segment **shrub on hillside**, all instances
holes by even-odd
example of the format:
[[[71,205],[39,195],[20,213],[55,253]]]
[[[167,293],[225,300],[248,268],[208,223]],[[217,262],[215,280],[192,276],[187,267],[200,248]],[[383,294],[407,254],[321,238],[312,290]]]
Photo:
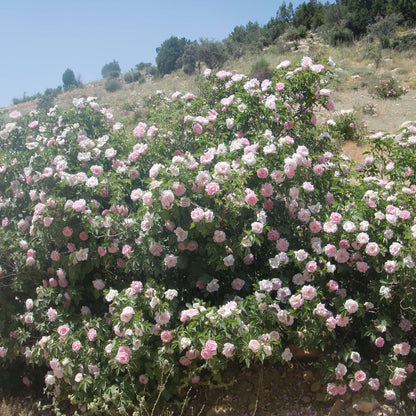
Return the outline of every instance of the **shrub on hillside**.
[[[343,141],[354,141],[359,142],[363,140],[367,131],[367,126],[364,120],[363,121],[359,121],[355,112],[351,112],[349,113],[340,113],[335,115],[329,119],[325,120],[324,122],[333,139]]]
[[[138,71],[131,71],[124,74],[124,80],[126,83],[130,83],[137,82],[141,83],[145,82],[145,79],[143,75]]]
[[[104,86],[106,91],[109,92],[114,92],[120,89],[121,88],[121,84],[119,80],[111,78],[106,80]]]
[[[250,76],[259,80],[262,81],[266,79],[270,79],[274,76],[274,72],[272,68],[270,68],[269,64],[264,58],[254,63],[251,70]]]
[[[388,99],[388,98],[392,99],[396,99],[403,95],[407,94],[407,87],[401,86],[396,78],[388,78],[386,79],[380,79],[378,84],[374,87],[372,91],[377,97],[382,98]]]
[[[281,365],[293,359],[290,345],[320,350],[323,378],[329,395],[336,396],[358,391],[414,409],[416,374],[413,370],[416,311],[412,302],[415,296],[414,253],[416,248],[413,145],[416,128],[411,126],[395,138],[375,139],[373,156],[369,156],[359,170],[338,156],[329,130],[318,124],[315,111],[333,107],[328,96],[328,74],[324,67],[305,57],[298,65],[286,61],[277,66],[274,79],[261,81],[225,71],[205,72],[207,79],[200,96],[176,92],[169,97],[159,92],[148,98],[149,115],[129,131],[92,98],[76,100],[74,109],[22,116],[15,111],[0,133],[2,148],[0,155],[1,281],[6,289],[0,292],[1,313],[0,364],[12,379],[14,359],[23,358],[41,374],[57,408],[69,404],[85,415],[141,414],[145,403],[167,398],[198,381],[201,373],[211,371],[218,375],[232,360],[249,363],[268,359]]]
[[[101,73],[103,77],[109,79],[118,78],[121,72],[121,69],[118,62],[114,60],[112,62],[105,64],[102,68]]]

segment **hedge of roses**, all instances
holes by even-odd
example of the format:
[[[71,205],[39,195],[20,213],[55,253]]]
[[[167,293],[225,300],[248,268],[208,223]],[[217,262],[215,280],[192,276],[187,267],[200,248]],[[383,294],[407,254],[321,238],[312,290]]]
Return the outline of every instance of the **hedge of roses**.
[[[72,110],[63,112],[53,107],[48,114],[34,113],[25,116],[13,111],[0,132],[1,306],[0,364],[9,381],[21,378],[26,385],[41,377],[57,408],[69,404],[83,414],[139,414],[146,404],[171,397],[210,370],[215,376],[232,361],[250,363],[267,359],[283,363],[292,361],[291,345],[320,351],[323,376],[329,397],[357,391],[377,395],[380,399],[414,408],[416,394],[415,359],[414,256],[416,232],[414,153],[416,141],[416,127],[410,127],[397,136],[373,139],[373,150],[358,169],[332,146],[330,133],[317,121],[316,110],[330,109],[330,75],[324,67],[305,57],[297,67],[286,61],[277,66],[274,79],[260,82],[240,74],[208,71],[199,95],[175,93],[169,98],[159,92],[148,99],[148,118],[131,128],[117,121],[92,98],[76,100]],[[25,360],[22,374],[16,371]]]

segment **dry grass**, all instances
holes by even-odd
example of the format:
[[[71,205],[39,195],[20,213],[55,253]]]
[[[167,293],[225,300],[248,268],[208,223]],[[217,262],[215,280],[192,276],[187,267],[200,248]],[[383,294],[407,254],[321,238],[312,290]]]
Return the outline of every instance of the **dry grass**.
[[[15,398],[6,398],[8,399],[3,398],[0,402],[0,416],[40,416],[45,414],[37,410],[36,406],[33,402],[29,401],[25,402],[25,400],[20,398],[21,399]]]
[[[415,88],[398,100],[373,100],[368,89],[377,84],[379,78],[395,76],[402,85],[416,88],[416,68],[414,64],[415,51],[398,52],[385,50],[377,67],[369,55],[368,48],[364,43],[357,43],[351,46],[331,47],[325,44],[315,35],[301,41],[272,46],[259,53],[254,53],[225,64],[223,68],[233,72],[249,74],[254,64],[264,58],[272,68],[282,61],[288,59],[295,63],[307,54],[317,61],[325,61],[331,56],[337,64],[333,92],[333,98],[336,104],[336,110],[354,109],[368,124],[370,131],[381,131],[393,133],[406,121],[416,121],[416,112],[414,108],[416,93]],[[133,83],[127,84],[122,81],[122,89],[111,93],[106,91],[102,80],[86,84],[84,88],[64,92],[57,97],[56,104],[61,107],[69,108],[74,98],[93,96],[98,97],[101,105],[112,111],[116,119],[128,117],[139,117],[144,98],[160,90],[167,94],[177,91],[198,93],[198,83],[202,76],[199,74],[188,76],[181,71],[177,71],[158,79],[148,78],[144,84]],[[362,113],[362,107],[370,101],[375,101],[378,108],[378,116],[367,116]],[[4,113],[15,109],[25,113],[35,108],[37,102],[29,102],[3,109]]]

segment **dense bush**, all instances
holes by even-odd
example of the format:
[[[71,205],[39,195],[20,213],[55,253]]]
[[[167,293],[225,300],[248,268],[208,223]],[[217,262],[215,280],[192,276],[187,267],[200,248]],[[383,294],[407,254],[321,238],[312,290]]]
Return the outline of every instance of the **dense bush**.
[[[333,139],[343,141],[354,141],[358,142],[362,141],[365,137],[367,132],[367,126],[364,120],[359,121],[356,112],[351,112],[349,113],[340,113],[336,114],[331,118],[324,121]]]
[[[283,61],[277,68],[273,80],[261,82],[236,73],[205,71],[207,80],[200,97],[176,92],[169,98],[158,92],[149,98],[149,117],[132,129],[126,128],[92,98],[76,100],[73,110],[26,115],[13,112],[1,132],[0,176],[1,306],[0,366],[12,379],[15,360],[24,358],[44,377],[46,388],[58,407],[65,403],[88,415],[143,414],[144,402],[169,397],[181,388],[198,382],[201,372],[222,370],[233,360],[249,363],[268,359],[280,364],[292,360],[291,345],[322,351],[322,373],[330,396],[359,390],[414,409],[416,380],[413,372],[416,312],[414,307],[415,195],[414,151],[416,128],[411,126],[396,138],[385,137],[374,140],[374,152],[358,170],[337,155],[327,128],[318,124],[314,111],[331,106],[326,68],[305,57],[298,66]]]
[[[141,83],[145,82],[145,79],[141,72],[137,71],[130,71],[124,74],[124,80],[126,83],[130,83],[137,82]]]
[[[171,73],[174,70],[178,68],[177,63],[178,59],[180,59],[185,51],[185,47],[191,42],[184,38],[179,39],[175,36],[173,36],[161,43],[161,46],[156,49],[157,54],[156,59],[157,68],[159,72],[163,75]]]
[[[121,69],[119,64],[117,61],[113,60],[112,62],[105,64],[102,68],[101,73],[103,77],[109,79],[118,78],[121,72]]]
[[[396,99],[403,95],[407,93],[407,88],[400,85],[398,80],[395,78],[388,78],[386,79],[380,79],[378,85],[374,86],[372,91],[377,97],[382,98],[388,99],[388,98],[392,99]]]
[[[109,92],[114,92],[120,89],[121,88],[121,84],[119,80],[117,79],[111,78],[106,80],[104,86],[106,91]]]
[[[72,69],[68,68],[69,69],[66,69],[62,76],[63,87],[65,91],[70,89],[78,87],[78,83],[75,77],[75,75]]]
[[[255,63],[256,64],[253,64],[250,76],[259,80],[262,81],[266,79],[270,79],[274,76],[274,72],[272,68],[270,68],[270,64],[263,58]]]

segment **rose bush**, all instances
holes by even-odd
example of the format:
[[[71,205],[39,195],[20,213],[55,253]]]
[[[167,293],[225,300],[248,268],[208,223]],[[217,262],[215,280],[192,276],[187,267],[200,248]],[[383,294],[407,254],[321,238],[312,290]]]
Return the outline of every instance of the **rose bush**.
[[[413,370],[415,336],[414,279],[415,221],[414,147],[416,128],[411,126],[396,137],[373,139],[373,150],[359,168],[338,155],[326,127],[317,122],[315,111],[321,107],[334,108],[329,98],[330,77],[325,68],[305,57],[297,67],[286,61],[276,68],[274,79],[262,81],[223,71],[205,74],[207,78],[199,97],[178,92],[168,97],[159,92],[148,99],[149,116],[132,129],[114,121],[112,115],[92,98],[76,100],[68,113],[52,108],[48,114],[32,113],[24,117],[15,112],[1,130],[0,179],[2,321],[0,345],[1,365],[9,375],[18,361],[24,359],[41,375],[57,409],[67,402],[85,414],[140,414],[143,405],[172,397],[180,388],[196,382],[207,369],[217,376],[230,361],[276,360],[283,363],[292,360],[291,345],[319,351],[329,397],[352,391],[373,392],[388,401],[414,407],[416,382]]]

